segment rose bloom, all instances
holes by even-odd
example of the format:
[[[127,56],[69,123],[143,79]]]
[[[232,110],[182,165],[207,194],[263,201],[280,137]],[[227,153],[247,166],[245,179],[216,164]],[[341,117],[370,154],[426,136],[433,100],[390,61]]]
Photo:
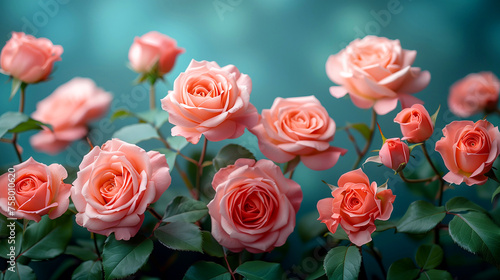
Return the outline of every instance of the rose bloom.
[[[396,196],[392,194],[391,190],[384,187],[377,188],[376,182],[370,183],[368,178],[361,168],[346,173],[341,176],[338,181],[338,187],[332,193],[333,198],[327,198],[320,200],[317,204],[317,208],[320,216],[318,220],[326,224],[330,232],[335,233],[339,224],[348,235],[351,242],[358,246],[368,243],[372,240],[371,235],[376,229],[374,222],[376,220],[388,220],[393,210],[393,203]]]
[[[487,178],[484,174],[491,170],[493,163],[500,153],[500,135],[498,127],[494,127],[491,123],[485,120],[480,120],[475,123],[471,121],[455,121],[447,125],[443,130],[444,137],[439,140],[436,144],[435,150],[440,153],[449,172],[442,178],[448,182],[459,185],[463,182],[470,186],[475,185],[481,185],[487,182]]]
[[[73,78],[73,79],[57,88],[51,95],[38,103],[36,111],[32,113],[32,118],[52,126],[52,130],[45,129],[31,137],[30,142],[35,149],[50,154],[55,154],[63,150],[74,141],[83,138],[88,132],[88,127],[89,122],[105,115],[109,107],[112,100],[112,95],[97,87],[91,79],[83,78]]]
[[[140,73],[146,73],[151,72],[156,65],[158,66],[157,72],[158,70],[159,75],[163,75],[171,71],[178,55],[183,53],[185,49],[177,47],[177,44],[175,40],[165,35],[155,31],[151,31],[140,37],[136,37],[129,51],[129,60],[133,70]]]
[[[500,87],[500,82],[494,74],[490,72],[482,72],[470,74],[453,84],[448,97],[448,104],[451,111],[456,115],[462,117],[469,117],[483,111],[490,112],[496,109],[499,97]]]
[[[294,230],[296,213],[299,209],[302,199],[302,192],[299,185],[292,180],[285,178],[279,167],[269,160],[264,159],[257,161],[249,159],[238,159],[235,164],[219,170],[213,178],[212,185],[216,192],[214,199],[208,205],[209,212],[212,222],[212,235],[221,245],[234,252],[239,252],[245,249],[252,253],[270,252],[273,248],[281,246],[285,243],[288,237]]]
[[[243,134],[245,127],[253,127],[258,121],[258,114],[256,109],[249,101],[252,85],[250,77],[240,73],[234,65],[229,65],[221,68],[217,63],[204,61],[199,62],[192,60],[186,71],[178,76],[174,83],[173,90],[161,101],[163,109],[169,113],[169,121],[176,126],[172,128],[172,136],[184,136],[190,143],[197,144],[202,134],[210,141],[218,141],[236,138]]]
[[[138,232],[144,220],[144,212],[149,205],[157,201],[170,184],[171,178],[165,156],[155,151],[147,152],[138,146],[126,143],[118,139],[111,139],[100,147],[96,146],[84,157],[72,189],[71,197],[77,210],[76,221],[80,226],[86,227],[89,231],[107,236],[114,232],[117,240],[128,240]]]
[[[390,40],[386,38],[373,36],[367,36],[362,39],[356,39],[338,53],[329,57],[326,64],[326,73],[333,82],[339,85],[330,87],[330,94],[339,99],[348,93],[354,105],[362,109],[373,107],[377,114],[384,115],[396,108],[399,99],[403,108],[422,102],[411,95],[424,89],[430,81],[430,75],[428,71],[422,71],[417,67],[412,67],[417,51],[402,49],[399,40]]]
[[[407,108],[398,113],[393,121],[400,124],[401,131],[404,137],[401,139],[407,141],[411,143],[419,143],[429,139],[433,132],[434,128],[434,124],[432,121],[431,117],[425,107],[420,104],[414,104],[411,108]]]
[[[305,165],[314,170],[325,170],[334,166],[337,162],[340,156],[345,154],[347,150],[340,148],[330,146],[329,142],[334,139],[336,127],[335,123],[326,110],[314,96],[306,96],[308,97],[286,98],[276,98],[270,110],[263,110],[260,122],[250,130],[257,136],[260,150],[267,158],[280,163],[287,162],[298,156]]]
[[[379,152],[380,162],[385,166],[394,170],[398,170],[402,164],[407,164],[409,160],[410,155],[410,151],[408,146],[405,142],[401,142],[399,138],[391,138],[386,140]]]
[[[52,70],[54,62],[61,60],[61,55],[64,49],[59,45],[53,45],[49,39],[43,38],[36,38],[21,32],[12,32],[12,36],[3,48],[0,55],[0,62],[2,72],[26,83],[36,83],[47,79]]]
[[[31,156],[28,160],[12,167],[16,171],[6,173],[0,176],[0,213],[7,217],[13,217],[19,219],[26,219],[38,222],[41,220],[41,216],[48,214],[50,219],[55,219],[65,213],[69,205],[69,199],[71,188],[71,184],[66,184],[62,181],[68,176],[65,168],[59,164],[52,164],[48,166],[42,163],[36,162]]]

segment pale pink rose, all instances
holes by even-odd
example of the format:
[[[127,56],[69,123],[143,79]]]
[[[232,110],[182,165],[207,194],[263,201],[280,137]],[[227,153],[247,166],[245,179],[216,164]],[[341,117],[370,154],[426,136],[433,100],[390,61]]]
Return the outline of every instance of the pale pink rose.
[[[47,79],[52,70],[54,62],[61,60],[61,55],[64,49],[59,45],[53,45],[49,39],[43,38],[36,38],[30,35],[27,35],[21,32],[12,32],[12,38],[8,40],[6,44],[3,48],[0,55],[1,70],[5,74],[9,75],[26,83],[36,83]]]
[[[276,98],[271,108],[262,111],[262,115],[259,123],[250,131],[257,136],[260,149],[267,158],[280,163],[287,162],[298,156],[305,165],[314,170],[325,170],[334,166],[337,162],[340,156],[345,154],[347,150],[340,148],[330,146],[329,142],[334,139],[336,127],[334,120],[330,118],[326,110],[314,96],[305,96],[307,97],[287,98]]]
[[[48,214],[50,219],[56,219],[67,211],[69,204],[69,198],[71,190],[71,185],[62,182],[68,176],[66,170],[61,164],[52,164],[48,166],[42,163],[37,162],[31,157],[27,160],[17,165],[13,166],[14,172],[8,172],[0,176],[0,213],[7,217],[13,217],[19,219],[27,219],[39,222],[43,216]]]
[[[87,126],[91,121],[102,117],[106,114],[112,100],[111,94],[96,86],[94,82],[90,79],[84,78],[73,78],[72,80],[60,86],[50,95],[38,103],[36,111],[32,114],[32,118],[52,126],[52,130],[46,129],[32,136],[30,140],[31,145],[37,150],[51,154],[55,154],[63,150],[74,141],[83,138],[88,132]]]
[[[487,182],[487,178],[484,174],[491,170],[493,163],[500,153],[500,133],[497,127],[485,120],[480,120],[475,123],[471,121],[455,121],[447,125],[443,130],[443,137],[436,143],[435,150],[440,153],[449,172],[442,178],[448,182],[459,185],[463,182],[470,186],[475,185],[481,185]]]
[[[432,135],[434,128],[434,124],[428,112],[425,107],[420,104],[414,104],[411,108],[407,108],[398,113],[393,121],[400,124],[401,131],[404,137],[401,139],[407,141],[411,143],[419,143],[427,140]]]
[[[162,108],[169,113],[169,121],[176,126],[172,128],[172,136],[184,136],[190,143],[197,144],[202,134],[210,141],[218,141],[236,138],[243,134],[245,127],[253,127],[258,121],[258,114],[256,108],[249,102],[252,85],[250,77],[240,73],[234,65],[229,65],[221,68],[217,63],[204,61],[199,62],[192,60],[186,71],[180,74],[174,82],[173,90],[169,92],[167,96],[161,100]]]
[[[338,187],[332,193],[333,198],[327,198],[320,200],[317,204],[317,208],[320,216],[318,220],[325,224],[330,232],[335,233],[339,224],[348,235],[351,242],[358,246],[368,243],[372,240],[371,235],[376,229],[374,222],[376,220],[388,220],[393,210],[393,203],[396,196],[392,194],[391,190],[384,187],[377,188],[376,182],[370,183],[368,177],[360,168],[346,173],[341,176],[338,181]]]
[[[481,72],[467,75],[466,77],[456,82],[451,86],[448,98],[448,105],[450,110],[456,115],[462,117],[468,117],[483,111],[490,112],[494,111],[496,109],[499,97],[500,87],[500,82],[494,74],[490,72]]]
[[[221,245],[234,252],[239,252],[245,249],[252,253],[259,253],[271,251],[275,247],[282,246],[293,231],[295,226],[296,215],[302,201],[302,192],[299,185],[291,179],[285,178],[279,167],[271,161],[263,159],[256,162],[250,159],[238,159],[235,164],[219,170],[213,178],[212,185],[216,192],[214,199],[208,205],[209,212],[212,222],[212,235]]]
[[[339,85],[330,87],[330,94],[339,99],[348,93],[353,103],[358,107],[363,109],[373,107],[377,114],[383,115],[395,109],[399,100],[404,109],[416,103],[423,102],[411,95],[424,89],[430,83],[430,75],[428,71],[422,71],[417,67],[412,67],[417,51],[401,49],[400,40],[390,40],[383,37],[367,36],[362,39],[356,39],[338,53],[329,57],[326,66],[326,73],[333,82]]]
[[[129,51],[129,60],[133,70],[140,73],[150,73],[157,64],[158,67],[157,71],[159,75],[163,75],[171,71],[178,55],[183,53],[185,49],[177,47],[177,44],[175,40],[165,35],[155,31],[151,31],[140,37],[136,37]]]
[[[138,146],[126,143],[118,139],[112,139],[103,144],[101,149],[97,145],[85,157],[79,166],[80,170],[77,174],[77,178],[73,183],[71,197],[78,212],[76,216],[76,222],[90,231],[107,236],[114,232],[117,240],[128,240],[138,232],[144,220],[144,213],[149,205],[157,201],[170,185],[171,181],[168,164],[164,155],[154,151],[147,152]]]
[[[401,142],[399,138],[391,138],[386,140],[379,152],[380,162],[385,166],[394,170],[398,170],[402,164],[407,164],[409,160],[410,155],[410,151],[408,146],[405,142]]]

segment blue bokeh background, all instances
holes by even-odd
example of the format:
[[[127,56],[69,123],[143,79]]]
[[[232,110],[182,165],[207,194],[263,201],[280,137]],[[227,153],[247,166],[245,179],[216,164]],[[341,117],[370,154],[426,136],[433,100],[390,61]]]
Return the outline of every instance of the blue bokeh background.
[[[114,94],[112,109],[125,108],[136,111],[148,110],[147,86],[132,84],[137,75],[126,67],[128,50],[134,38],[154,29],[172,37],[187,51],[178,58],[175,68],[167,76],[168,82],[157,85],[157,99],[166,95],[176,76],[186,68],[191,59],[216,61],[220,65],[233,64],[253,79],[251,101],[259,111],[270,107],[275,98],[314,95],[322,102],[340,128],[348,122],[369,122],[370,112],[356,108],[347,98],[338,100],[330,96],[328,89],[332,84],[325,74],[325,63],[329,55],[336,53],[354,39],[369,34],[401,40],[403,48],[417,50],[418,54],[414,66],[431,71],[431,84],[417,96],[426,102],[426,107],[433,113],[441,104],[441,112],[433,140],[438,140],[441,135],[440,129],[453,120],[459,119],[449,112],[446,102],[449,88],[452,83],[472,72],[491,71],[500,76],[500,6],[496,0],[466,1],[426,1],[422,0],[350,1],[221,0],[199,1],[98,1],[42,0],[38,1],[0,1],[0,46],[10,39],[10,31],[22,31],[40,37],[45,37],[64,47],[64,52],[50,81],[28,86],[26,112],[33,112],[37,102],[50,94],[55,88],[76,76],[92,78],[99,86]],[[345,133],[339,130],[333,144],[350,150],[333,169],[321,172],[311,171],[300,164],[294,178],[304,189],[304,201],[299,215],[314,211],[317,200],[329,196],[329,189],[321,183],[321,179],[334,184],[342,173],[349,171],[355,159],[355,153]],[[56,162],[75,168],[89,147],[83,142],[74,143],[67,151],[55,156],[34,152],[29,145],[30,133],[21,134],[20,143],[24,149],[24,159],[31,155],[37,160],[48,164]],[[409,193],[404,184],[385,168],[369,163],[364,170],[374,180],[381,184],[391,177],[390,186],[398,197],[395,203],[394,217],[402,216],[409,203],[417,198]],[[412,241],[398,241],[398,248],[383,248],[392,242],[393,234],[385,232],[379,238],[386,264],[403,257],[412,257],[415,249]],[[479,203],[487,203],[480,194],[491,189],[490,185],[475,188],[461,186],[446,193],[444,198],[459,195],[466,196]],[[0,80],[0,113],[17,110],[19,96],[8,102],[10,88],[5,75]],[[256,138],[247,132],[242,138],[209,144],[212,155],[226,143],[239,143],[245,145],[260,158]],[[93,142],[100,144],[111,137],[113,131],[127,124],[130,120],[118,120],[111,129],[100,127],[97,121]],[[399,127],[391,121],[397,112],[395,111],[378,119],[387,137],[400,137]],[[9,144],[0,143],[0,166],[10,166],[17,162],[14,151]],[[180,178],[174,175],[174,181],[164,200],[184,192]],[[147,149],[157,148],[159,144],[151,141],[140,145]],[[187,148],[186,153],[201,149],[199,145]],[[498,126],[500,118],[493,116],[489,120]],[[378,148],[381,142],[377,135],[373,149]],[[434,158],[443,166],[438,154],[432,154]],[[301,261],[291,256],[290,263]],[[477,120],[484,116],[478,115],[470,119]],[[295,234],[291,239],[299,242]],[[294,249],[301,250],[298,244]]]

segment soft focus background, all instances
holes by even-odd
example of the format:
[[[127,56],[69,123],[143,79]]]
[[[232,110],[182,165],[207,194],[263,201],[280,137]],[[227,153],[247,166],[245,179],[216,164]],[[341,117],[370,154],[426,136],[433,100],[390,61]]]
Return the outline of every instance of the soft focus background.
[[[112,1],[40,0],[36,1],[0,1],[0,45],[4,46],[12,31],[21,31],[39,37],[46,37],[65,48],[50,81],[28,87],[25,113],[33,112],[38,101],[46,97],[60,85],[77,76],[91,78],[102,88],[115,94],[111,111],[121,108],[137,111],[148,110],[148,90],[146,86],[132,84],[137,74],[127,68],[129,48],[134,38],[153,30],[166,34],[177,40],[179,46],[187,51],[179,57],[173,71],[166,76],[169,82],[156,85],[158,100],[166,95],[177,75],[187,67],[191,59],[215,61],[221,66],[233,64],[253,79],[251,101],[259,111],[270,107],[275,98],[314,95],[321,101],[340,128],[347,123],[369,122],[370,112],[356,108],[347,97],[339,100],[330,96],[328,88],[333,84],[326,76],[325,63],[329,55],[336,53],[356,38],[371,34],[400,40],[403,48],[417,50],[418,54],[414,66],[430,71],[432,79],[429,86],[416,96],[423,100],[431,114],[441,105],[435,133],[428,146],[432,150],[432,146],[442,135],[440,130],[448,123],[457,119],[448,109],[446,102],[449,88],[452,83],[472,72],[487,71],[500,75],[500,5],[496,0],[458,1],[389,0],[379,1],[304,1],[266,0]],[[340,175],[350,170],[356,155],[344,131],[338,131],[332,144],[350,150],[333,169],[322,172],[312,171],[300,165],[293,178],[302,186],[304,198],[299,217],[315,211],[317,201],[330,195],[330,191],[320,180],[335,184]],[[373,181],[382,184],[389,178],[389,186],[397,196],[393,217],[401,217],[411,201],[423,198],[414,195],[390,170],[370,163],[363,168]],[[375,237],[376,245],[382,250],[385,266],[400,258],[414,256],[417,242],[389,230]],[[57,162],[74,169],[88,150],[88,145],[82,141],[74,143],[69,149],[54,157],[33,151],[28,144],[31,133],[22,133],[19,141],[24,149],[24,159],[30,156],[46,164]],[[475,187],[460,186],[445,192],[445,201],[452,196],[464,196],[491,209],[488,199],[481,197],[497,185],[491,184]],[[285,270],[294,266],[306,272],[320,263],[301,263],[300,254],[304,251],[296,232],[291,237],[293,253],[288,254]],[[95,122],[92,136],[94,144],[101,144],[111,137],[112,133],[133,120],[117,120],[111,127]],[[0,112],[17,111],[19,95],[9,102],[10,83],[7,76],[0,76]],[[254,136],[247,132],[239,139],[208,144],[212,156],[223,146],[229,143],[241,143],[262,159]],[[399,126],[392,121],[400,107],[396,110],[378,119],[386,137],[400,137]],[[0,143],[0,166],[7,168],[18,162],[11,144]],[[180,178],[175,174],[172,185],[165,195],[165,200],[185,191]],[[160,143],[152,141],[140,145],[146,149],[160,148]],[[463,266],[461,273],[475,274],[480,268]],[[370,257],[365,258],[374,274],[378,269]],[[201,145],[186,148],[185,153],[190,154],[201,149]],[[464,250],[448,251],[448,257],[455,254],[468,255]],[[376,133],[373,149],[377,149],[382,142]],[[500,124],[498,116],[492,116],[488,119],[496,125]],[[435,160],[444,167],[438,154],[432,151]],[[415,166],[408,166],[408,173],[421,170]],[[481,119],[483,115],[475,115],[472,120]],[[167,135],[171,126],[166,126]],[[320,246],[318,242],[309,246]],[[184,167],[185,161],[179,160]]]

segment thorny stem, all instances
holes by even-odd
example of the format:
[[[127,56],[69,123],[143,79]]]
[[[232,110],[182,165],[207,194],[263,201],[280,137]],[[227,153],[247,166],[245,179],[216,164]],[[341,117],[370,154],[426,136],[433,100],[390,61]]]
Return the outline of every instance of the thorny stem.
[[[353,166],[352,170],[356,169],[359,165],[359,164],[362,159],[366,154],[368,151],[373,139],[376,122],[377,116],[375,110],[372,110],[372,117],[370,127],[370,131],[368,139],[366,142],[364,147],[360,154],[358,154],[358,157],[354,165]]]

